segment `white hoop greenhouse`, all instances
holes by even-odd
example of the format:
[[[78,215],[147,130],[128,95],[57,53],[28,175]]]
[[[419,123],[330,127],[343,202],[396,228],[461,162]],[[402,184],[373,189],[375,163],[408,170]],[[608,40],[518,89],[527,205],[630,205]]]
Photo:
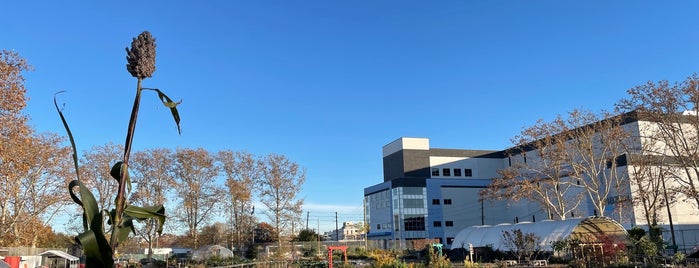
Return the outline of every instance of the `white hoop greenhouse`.
[[[591,244],[612,241],[616,243],[623,243],[626,239],[627,233],[623,226],[610,218],[604,217],[590,217],[586,218],[577,218],[555,221],[551,220],[547,220],[539,222],[522,222],[515,224],[503,224],[492,226],[489,225],[468,227],[459,232],[455,237],[451,247],[452,249],[459,248],[468,248],[469,244],[475,247],[492,247],[493,250],[511,250],[502,243],[503,231],[511,232],[518,229],[524,234],[532,233],[541,239],[540,248],[545,251],[553,251],[552,246],[554,242],[567,239],[576,239],[582,242]]]

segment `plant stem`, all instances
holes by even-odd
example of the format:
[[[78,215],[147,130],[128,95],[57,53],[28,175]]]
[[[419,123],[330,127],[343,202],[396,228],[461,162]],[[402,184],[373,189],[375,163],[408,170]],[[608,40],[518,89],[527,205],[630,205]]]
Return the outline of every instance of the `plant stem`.
[[[137,86],[137,90],[128,127],[125,144],[124,156],[122,161],[121,174],[118,185],[118,190],[115,205],[116,206],[114,218],[112,222],[112,229],[110,243],[113,254],[118,244],[118,234],[117,229],[121,224],[121,220],[125,205],[125,197],[126,177],[128,174],[128,164],[131,148],[134,133],[140,104],[141,90],[142,90],[141,85],[142,79],[138,77]]]

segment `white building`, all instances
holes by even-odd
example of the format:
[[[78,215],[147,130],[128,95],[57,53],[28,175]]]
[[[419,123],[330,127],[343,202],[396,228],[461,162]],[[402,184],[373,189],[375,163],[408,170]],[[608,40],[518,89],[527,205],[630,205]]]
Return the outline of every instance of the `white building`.
[[[535,222],[549,219],[551,214],[536,203],[525,200],[514,202],[509,200],[497,201],[481,200],[478,192],[487,187],[493,178],[498,177],[498,172],[518,162],[531,163],[537,161],[535,154],[517,155],[507,154],[508,150],[494,151],[431,148],[427,138],[399,138],[383,147],[384,182],[364,188],[365,210],[369,232],[366,238],[380,248],[409,248],[411,240],[434,239],[450,247],[457,233],[468,227],[482,225],[492,225],[530,221]],[[680,250],[689,253],[696,251],[699,246],[699,209],[695,203],[679,201],[669,207],[672,217],[668,216],[667,210],[659,211],[658,223],[664,230],[663,238],[671,244],[669,231],[674,228],[675,242]],[[620,200],[631,200],[635,191],[633,184],[629,182],[638,166],[625,158],[638,152],[628,152],[618,155],[616,171],[626,178],[626,184],[620,188],[623,193],[612,193],[607,197],[603,213],[622,224],[626,228],[647,225],[641,206],[637,205],[622,216],[616,215],[614,203]],[[654,123],[641,120],[636,116],[631,116],[623,122],[624,129],[638,137],[638,133],[652,131]],[[593,207],[589,199],[567,214],[568,218],[595,216],[600,213]],[[690,199],[680,195],[679,200]],[[657,166],[669,166],[666,162]],[[672,229],[669,224],[670,218],[673,222]],[[639,149],[640,145],[628,147]]]
[[[348,222],[343,222],[342,227],[337,230],[333,230],[328,232],[325,232],[323,236],[325,240],[344,241],[355,241],[364,239],[365,232],[362,229],[362,224],[358,223]],[[339,231],[339,239],[337,234]]]

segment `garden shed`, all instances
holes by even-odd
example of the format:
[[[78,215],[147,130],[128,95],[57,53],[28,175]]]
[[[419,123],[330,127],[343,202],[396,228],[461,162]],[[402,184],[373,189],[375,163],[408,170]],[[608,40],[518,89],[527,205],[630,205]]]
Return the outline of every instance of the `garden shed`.
[[[504,230],[510,232],[519,229],[524,234],[532,233],[541,239],[540,246],[541,250],[548,251],[553,251],[553,242],[569,239],[574,239],[586,244],[617,243],[625,243],[628,234],[622,225],[608,217],[589,217],[587,218],[576,218],[556,221],[552,220],[546,220],[539,222],[523,222],[515,224],[503,224],[492,226],[489,225],[468,227],[459,232],[455,237],[451,245],[451,249],[460,248],[468,248],[470,243],[473,247],[486,247],[490,246],[494,250],[499,250],[506,251],[510,249],[503,245],[502,239]]]
[[[56,267],[75,268],[79,268],[79,258],[62,251],[56,250],[48,250],[37,255],[42,256],[42,262],[41,260],[42,265],[49,267]]]

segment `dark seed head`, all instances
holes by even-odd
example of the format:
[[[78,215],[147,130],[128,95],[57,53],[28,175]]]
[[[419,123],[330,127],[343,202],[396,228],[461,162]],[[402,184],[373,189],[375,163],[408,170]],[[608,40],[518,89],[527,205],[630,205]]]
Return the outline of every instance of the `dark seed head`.
[[[137,38],[133,38],[130,49],[126,47],[127,55],[127,69],[132,76],[141,79],[151,77],[155,70],[155,58],[156,54],[155,49],[155,40],[148,31],[143,31]]]

